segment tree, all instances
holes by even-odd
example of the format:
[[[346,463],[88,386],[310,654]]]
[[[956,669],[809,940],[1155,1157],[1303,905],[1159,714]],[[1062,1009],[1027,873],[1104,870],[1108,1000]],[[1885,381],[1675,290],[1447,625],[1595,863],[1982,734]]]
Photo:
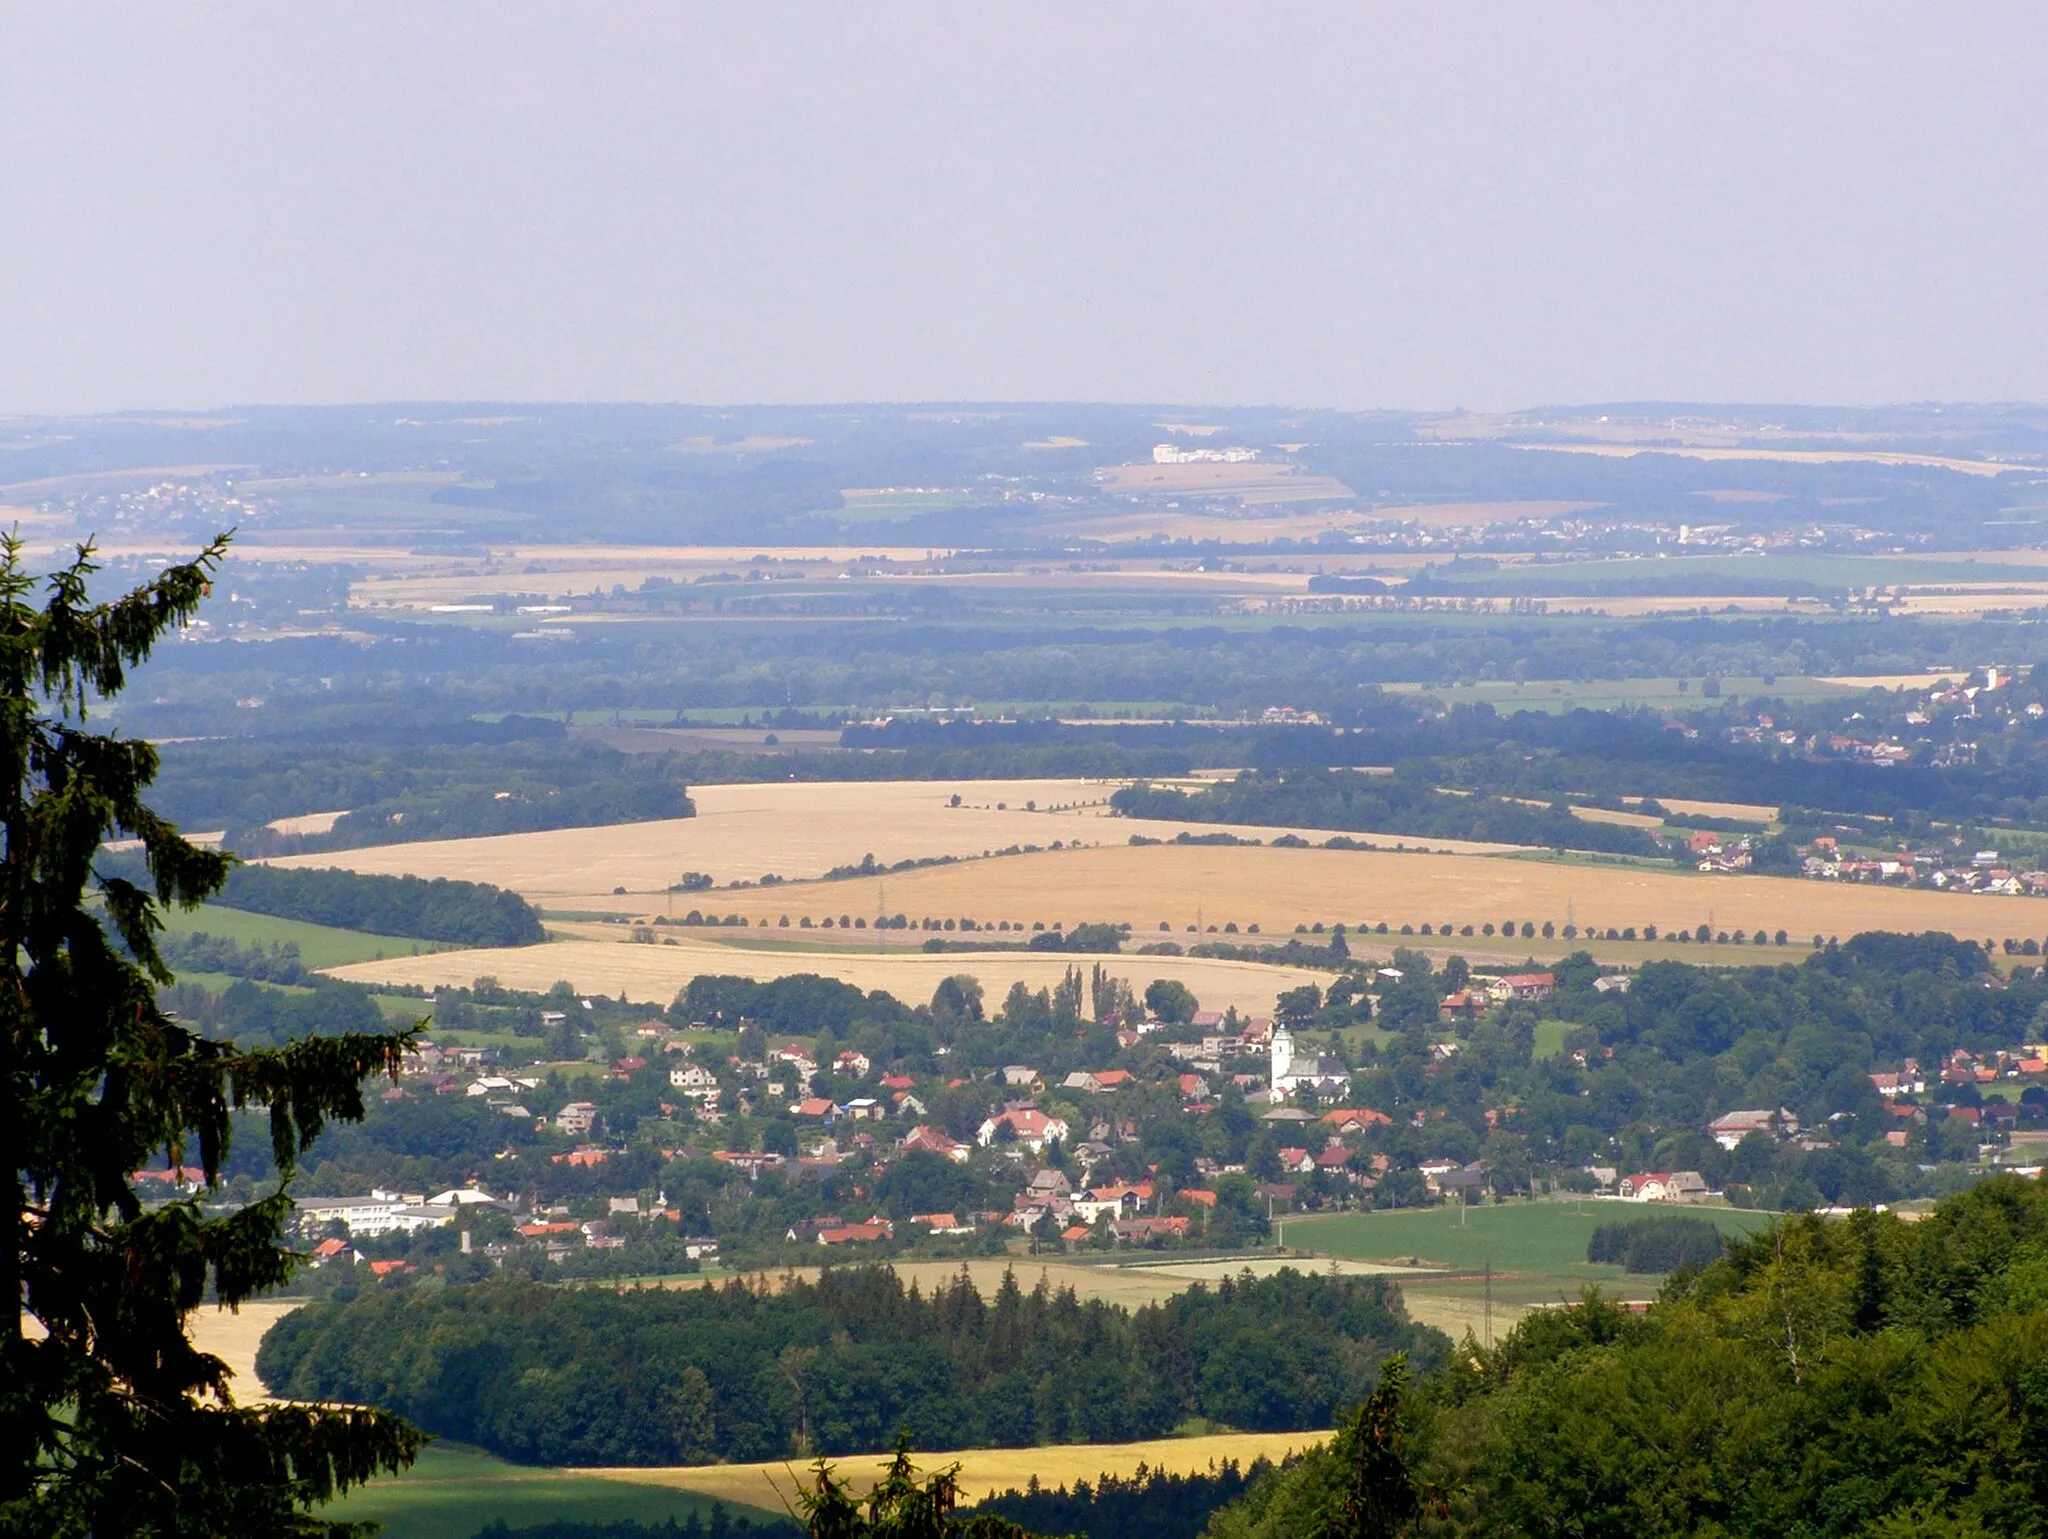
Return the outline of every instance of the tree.
[[[1341,1506],[1324,1528],[1328,1539],[1393,1539],[1410,1532],[1423,1511],[1423,1498],[1413,1473],[1401,1423],[1408,1380],[1406,1360],[1398,1354],[1383,1363],[1379,1385],[1356,1413],[1346,1433],[1349,1456],[1348,1478]]]
[[[807,1534],[814,1539],[1034,1539],[1030,1532],[994,1514],[955,1515],[960,1499],[957,1462],[920,1480],[911,1459],[910,1436],[902,1434],[894,1457],[863,1505],[847,1482],[837,1477],[832,1466],[822,1457],[813,1463],[811,1484],[798,1489],[796,1496]]]
[[[280,1240],[292,1202],[283,1190],[225,1215],[209,1215],[195,1198],[145,1209],[129,1176],[158,1158],[197,1165],[216,1192],[235,1110],[267,1110],[275,1162],[285,1176],[329,1120],[360,1120],[364,1078],[397,1070],[414,1031],[310,1038],[252,1051],[202,1036],[160,1009],[156,989],[173,981],[155,945],[163,903],[192,907],[224,885],[233,857],[193,846],[142,800],[159,766],[152,744],[85,730],[89,708],[116,695],[162,634],[196,614],[227,540],[108,604],[90,599],[91,545],[47,579],[41,608],[18,540],[0,541],[0,957],[0,1162],[11,1174],[0,1297],[19,1301],[45,1335],[31,1341],[14,1306],[0,1343],[0,1532],[149,1536],[347,1534],[361,1526],[318,1521],[307,1510],[344,1488],[412,1463],[422,1438],[399,1419],[372,1410],[235,1404],[223,1362],[193,1347],[186,1322],[210,1288],[230,1308],[291,1276],[299,1260]],[[142,841],[149,885],[94,871],[101,844],[118,835]]]
[[[1197,997],[1179,980],[1160,978],[1148,985],[1144,998],[1147,1009],[1160,1021],[1170,1024],[1184,1024],[1191,1021],[1199,1007]]]

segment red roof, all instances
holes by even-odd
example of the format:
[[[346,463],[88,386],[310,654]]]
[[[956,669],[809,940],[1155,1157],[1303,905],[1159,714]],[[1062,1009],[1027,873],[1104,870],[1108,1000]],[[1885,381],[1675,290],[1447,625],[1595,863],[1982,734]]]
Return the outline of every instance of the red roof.
[[[1322,1120],[1338,1128],[1351,1127],[1368,1127],[1378,1125],[1391,1125],[1392,1120],[1387,1114],[1368,1108],[1340,1108],[1323,1114]]]
[[[370,1262],[370,1270],[376,1277],[384,1277],[396,1272],[411,1270],[408,1264],[401,1260],[383,1260]]]
[[[1182,1189],[1180,1197],[1207,1207],[1214,1208],[1218,1202],[1217,1194],[1209,1189]]]

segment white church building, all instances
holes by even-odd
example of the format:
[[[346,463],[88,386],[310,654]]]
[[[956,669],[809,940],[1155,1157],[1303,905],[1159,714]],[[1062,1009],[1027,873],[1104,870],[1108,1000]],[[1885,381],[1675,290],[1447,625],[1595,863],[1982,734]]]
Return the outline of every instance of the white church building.
[[[1298,1057],[1293,1039],[1285,1026],[1276,1026],[1270,1044],[1271,1060],[1270,1085],[1272,1097],[1279,1100],[1306,1090],[1322,1096],[1341,1095],[1350,1088],[1350,1072],[1341,1060],[1328,1056]]]

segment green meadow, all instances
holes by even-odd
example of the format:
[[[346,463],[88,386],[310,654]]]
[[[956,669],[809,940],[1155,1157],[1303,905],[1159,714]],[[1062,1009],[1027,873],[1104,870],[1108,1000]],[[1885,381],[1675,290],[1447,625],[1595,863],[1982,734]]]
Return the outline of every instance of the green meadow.
[[[206,905],[192,912],[173,908],[164,914],[165,929],[172,934],[206,933],[244,944],[297,943],[303,964],[314,969],[449,949],[442,943],[411,938],[379,935],[258,914],[217,905]]]
[[[1598,1225],[1651,1216],[1706,1217],[1728,1234],[1750,1234],[1769,1222],[1773,1214],[1714,1206],[1649,1206],[1590,1198],[1580,1201],[1519,1202],[1293,1218],[1286,1223],[1289,1244],[1343,1258],[1387,1262],[1420,1261],[1472,1272],[1490,1265],[1495,1272],[1577,1288],[1586,1283],[1615,1284],[1625,1275],[1618,1267],[1588,1263],[1587,1245]],[[1404,1286],[1428,1286],[1423,1280],[1403,1278]]]
[[[714,1502],[700,1495],[573,1470],[519,1467],[463,1445],[431,1444],[411,1471],[374,1481],[320,1511],[329,1520],[379,1522],[389,1539],[472,1539],[484,1526],[501,1520],[515,1530],[553,1522],[595,1523],[685,1521],[693,1511],[709,1519]],[[778,1514],[726,1505],[729,1512],[759,1521]]]

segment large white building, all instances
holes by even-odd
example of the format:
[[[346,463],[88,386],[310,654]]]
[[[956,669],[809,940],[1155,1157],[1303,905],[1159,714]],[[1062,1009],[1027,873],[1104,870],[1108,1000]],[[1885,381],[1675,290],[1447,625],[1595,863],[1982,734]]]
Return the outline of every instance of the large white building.
[[[1294,1040],[1285,1026],[1276,1026],[1270,1044],[1270,1089],[1274,1099],[1281,1099],[1305,1089],[1320,1095],[1340,1094],[1349,1089],[1350,1073],[1341,1060],[1329,1057],[1297,1057]]]
[[[411,1233],[454,1222],[461,1199],[445,1204],[429,1205],[419,1198],[377,1189],[367,1196],[297,1199],[294,1206],[299,1225],[309,1228],[340,1221],[353,1237],[366,1237],[395,1232]]]

